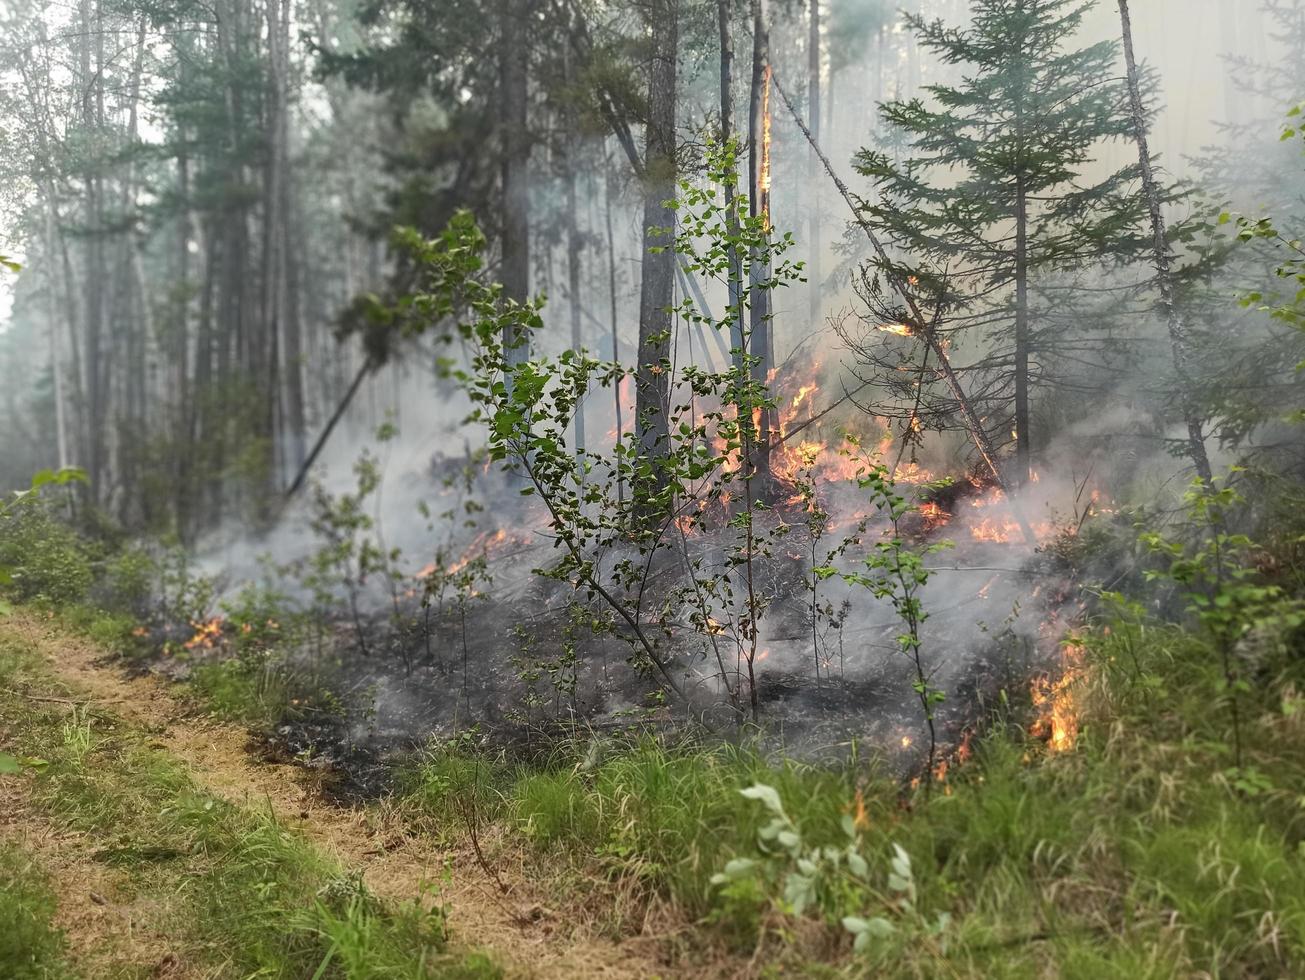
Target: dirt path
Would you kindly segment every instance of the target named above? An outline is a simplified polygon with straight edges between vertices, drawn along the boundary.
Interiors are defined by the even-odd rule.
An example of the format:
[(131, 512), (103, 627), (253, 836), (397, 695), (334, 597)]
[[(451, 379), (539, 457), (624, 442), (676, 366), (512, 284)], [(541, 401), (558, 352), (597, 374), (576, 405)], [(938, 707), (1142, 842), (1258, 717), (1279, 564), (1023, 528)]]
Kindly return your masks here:
[[(672, 975), (656, 956), (660, 944), (652, 937), (615, 942), (570, 931), (526, 881), (508, 871), (501, 872), (511, 891), (502, 897), (475, 862), (469, 848), (447, 848), (411, 833), (376, 809), (347, 808), (324, 802), (314, 788), (312, 774), (298, 767), (256, 761), (247, 753), (248, 731), (204, 717), (178, 697), (175, 688), (157, 677), (126, 678), (95, 645), (30, 615), (16, 613), (0, 620), (0, 629), (40, 654), (56, 675), (72, 689), (151, 734), (159, 744), (188, 765), (195, 781), (216, 795), (249, 808), (269, 807), (284, 824), (301, 832), (320, 849), (335, 856), (348, 867), (362, 871), (368, 887), (378, 895), (399, 901), (421, 897), (425, 883), (440, 881), (448, 867), (453, 881), (440, 884), (439, 898), (447, 907), (455, 944), (486, 949), (512, 978), (646, 978)], [(96, 882), (80, 882), (78, 887), (64, 890), (60, 918), (77, 950), (78, 923), (91, 916), (102, 928), (110, 912), (95, 902)], [(61, 851), (38, 839), (33, 841), (42, 855)], [(51, 871), (58, 885), (62, 876), (57, 862)], [(132, 937), (131, 942), (148, 941), (148, 937)], [(141, 949), (146, 962), (152, 951)]]

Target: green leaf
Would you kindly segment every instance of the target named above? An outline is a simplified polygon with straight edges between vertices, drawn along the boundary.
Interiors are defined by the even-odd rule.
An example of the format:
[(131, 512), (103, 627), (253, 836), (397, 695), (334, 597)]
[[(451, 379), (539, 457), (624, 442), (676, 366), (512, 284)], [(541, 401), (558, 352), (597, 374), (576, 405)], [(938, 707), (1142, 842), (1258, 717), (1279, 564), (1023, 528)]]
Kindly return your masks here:
[(772, 812), (778, 815), (784, 815), (783, 805), (778, 793), (774, 788), (764, 784), (756, 784), (752, 786), (739, 791), (746, 798), (760, 801)]
[(0, 775), (13, 775), (22, 772), (22, 766), (17, 758), (9, 754), (0, 752)]

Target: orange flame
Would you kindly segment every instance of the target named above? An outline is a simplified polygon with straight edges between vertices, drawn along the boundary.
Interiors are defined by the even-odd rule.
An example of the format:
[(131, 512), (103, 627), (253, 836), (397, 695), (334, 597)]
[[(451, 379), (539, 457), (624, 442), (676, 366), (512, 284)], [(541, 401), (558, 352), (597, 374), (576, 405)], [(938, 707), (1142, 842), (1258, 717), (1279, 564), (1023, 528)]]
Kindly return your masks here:
[(1072, 638), (1061, 645), (1063, 670), (1059, 678), (1044, 676), (1035, 679), (1032, 684), (1031, 693), (1034, 706), (1038, 709), (1039, 716), (1030, 728), (1031, 734), (1045, 741), (1050, 751), (1054, 753), (1066, 752), (1073, 748), (1079, 732), (1079, 720), (1076, 689), (1083, 676), (1083, 646)]
[(205, 621), (199, 622), (191, 620), (190, 624), (195, 630), (194, 635), (184, 643), (184, 648), (188, 650), (194, 650), (198, 649), (209, 650), (213, 649), (221, 639), (224, 620), (220, 615)]

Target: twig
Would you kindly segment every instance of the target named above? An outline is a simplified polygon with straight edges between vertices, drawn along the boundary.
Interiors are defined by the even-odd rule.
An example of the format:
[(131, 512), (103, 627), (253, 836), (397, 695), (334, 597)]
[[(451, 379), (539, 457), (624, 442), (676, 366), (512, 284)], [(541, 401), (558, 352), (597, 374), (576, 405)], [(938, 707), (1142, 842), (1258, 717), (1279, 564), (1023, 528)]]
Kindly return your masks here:
[(30, 694), (9, 689), (5, 689), (5, 693), (33, 701), (45, 703), (55, 703), (69, 705), (87, 704), (96, 703), (100, 704), (117, 703), (127, 700), (126, 698), (116, 698), (112, 699), (92, 698), (74, 699), (49, 696), (42, 696)]

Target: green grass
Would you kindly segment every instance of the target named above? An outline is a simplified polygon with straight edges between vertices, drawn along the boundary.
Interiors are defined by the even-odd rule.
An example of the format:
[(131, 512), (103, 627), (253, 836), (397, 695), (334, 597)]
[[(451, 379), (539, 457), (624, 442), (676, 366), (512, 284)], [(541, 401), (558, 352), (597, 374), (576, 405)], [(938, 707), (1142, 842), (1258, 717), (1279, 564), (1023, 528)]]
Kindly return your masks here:
[[(996, 725), (971, 758), (929, 795), (875, 777), (864, 762), (831, 769), (766, 758), (752, 749), (720, 745), (600, 742), (561, 752), (545, 765), (513, 765), (500, 758), (476, 759), (453, 747), (435, 751), (412, 773), (406, 799), (416, 818), (455, 828), (461, 800), (474, 792), (480, 817), (497, 823), (508, 840), (523, 836), (538, 868), (569, 889), (598, 887), (614, 905), (635, 894), (669, 902), (725, 944), (749, 951), (764, 935), (789, 941), (786, 958), (813, 957), (854, 975), (1025, 977), (1258, 977), (1305, 975), (1305, 708), (1288, 677), (1265, 678), (1239, 700), (1248, 755), (1241, 770), (1232, 769), (1228, 712), (1213, 651), (1177, 628), (1130, 624), (1090, 636), (1090, 671), (1074, 690), (1083, 726), (1073, 751), (1054, 756), (1011, 724)], [(768, 816), (738, 791), (757, 782), (774, 786), (810, 846), (845, 845), (842, 817), (865, 806), (860, 849), (872, 866), (873, 887), (833, 881), (803, 918), (788, 915), (782, 900), (782, 870), (723, 889), (710, 880), (733, 857), (765, 858), (756, 833)], [(921, 915), (949, 914), (952, 920), (940, 937), (910, 926), (885, 884), (893, 843), (912, 855)], [(902, 925), (895, 934), (853, 958), (840, 917), (882, 913)]]
[[(150, 745), (149, 738), (108, 716), (35, 703), (9, 693), (0, 693), (0, 722), (22, 754), (47, 760), (32, 787), (35, 802), (53, 821), (81, 835), (96, 860), (125, 873), (129, 892), (155, 897), (160, 920), (152, 925), (174, 939), (187, 958), (205, 963), (206, 975), (222, 977), (363, 978), (495, 977), (499, 971), (481, 956), (463, 958), (448, 951), (444, 915), (437, 899), (400, 905), (383, 903), (369, 893), (360, 881), (267, 813), (252, 812), (229, 804), (199, 789), (174, 757)], [(8, 689), (52, 685), (29, 655), (0, 640), (0, 687)], [(8, 955), (0, 963), (0, 976), (11, 967)]]
[(64, 958), (65, 943), (63, 934), (52, 924), (57, 906), (55, 897), (33, 857), (12, 844), (0, 841), (0, 965), (4, 975), (12, 980), (37, 980), (41, 978), (67, 978), (74, 974)]

